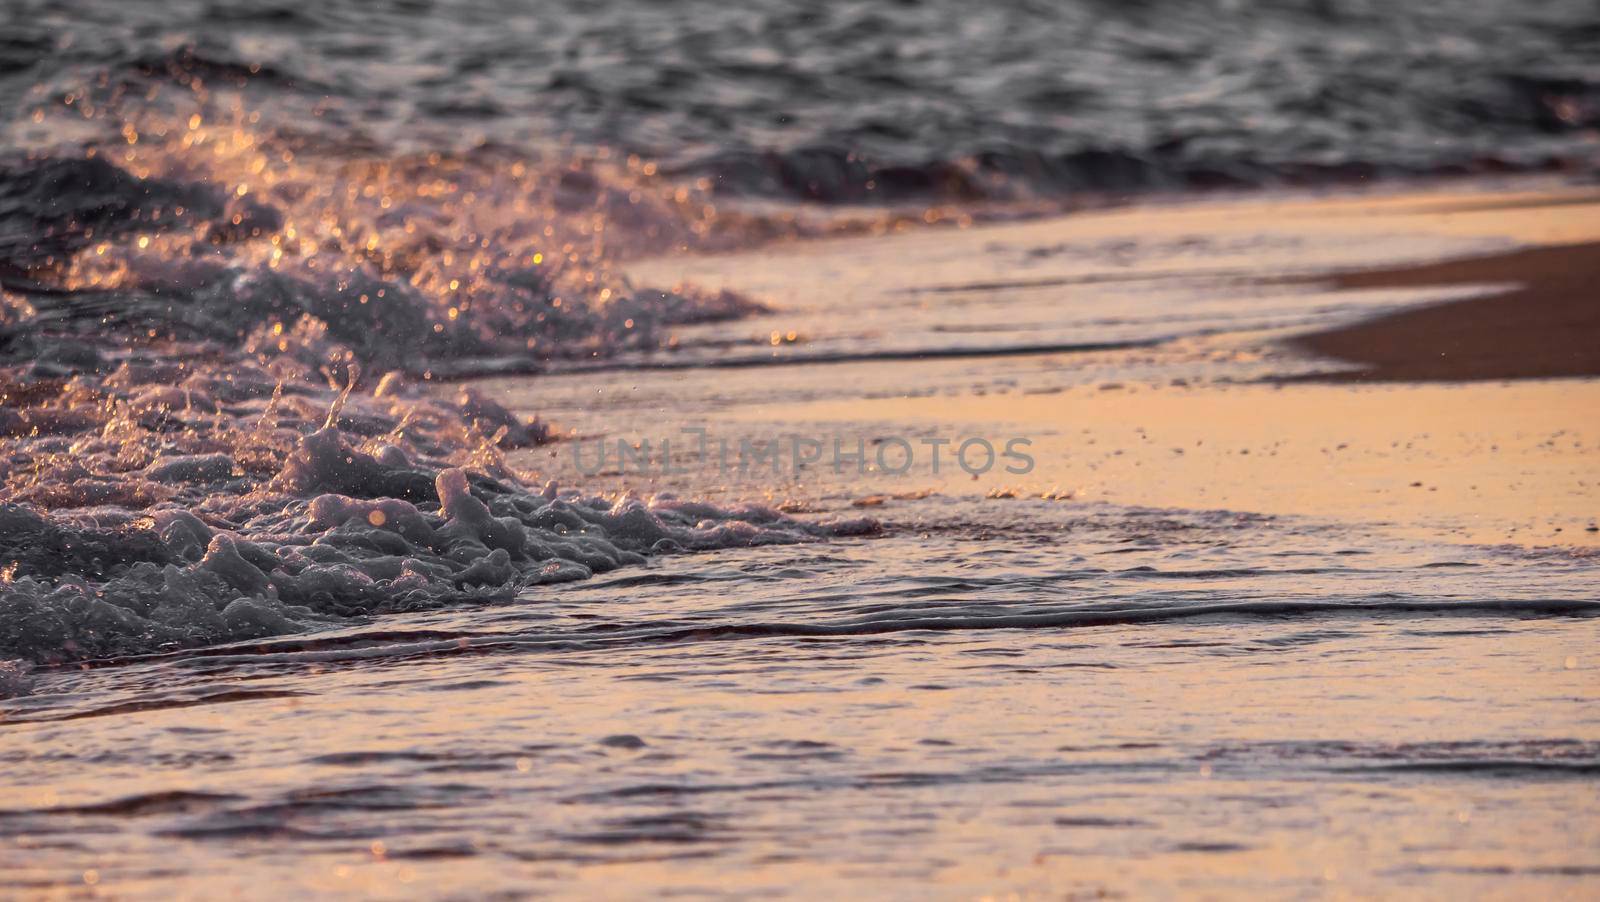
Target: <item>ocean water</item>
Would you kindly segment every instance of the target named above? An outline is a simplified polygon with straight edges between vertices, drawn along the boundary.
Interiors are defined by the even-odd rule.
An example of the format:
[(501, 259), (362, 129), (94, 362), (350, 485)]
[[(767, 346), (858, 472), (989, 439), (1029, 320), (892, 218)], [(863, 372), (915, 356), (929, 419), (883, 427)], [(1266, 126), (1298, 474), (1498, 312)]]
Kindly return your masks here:
[[(1593, 650), (1600, 626), (1593, 554), (1581, 548), (1452, 543), (1383, 524), (1009, 494), (988, 483), (934, 492), (847, 476), (814, 482), (691, 472), (663, 482), (587, 474), (566, 457), (576, 440), (656, 435), (743, 402), (780, 416), (817, 399), (993, 391), (1017, 377), (1000, 358), (1080, 384), (1211, 384), (1297, 374), (1323, 364), (1205, 345), (1207, 336), (1321, 326), (1440, 296), (1415, 292), (1336, 297), (1241, 278), (1500, 248), (1501, 238), (1336, 233), (1331, 239), (1175, 218), (1169, 231), (1034, 244), (972, 224), (1115, 201), (1136, 193), (1550, 169), (1592, 178), (1600, 110), (1600, 21), (1590, 3), (1030, 3), (642, 4), (189, 4), (0, 2), (0, 874), (6, 895), (154, 897), (650, 895), (738, 896), (1227, 895), (1585, 895), (1600, 875)], [(707, 253), (920, 228), (930, 237), (914, 279), (868, 254), (826, 270), (802, 255), (728, 282)], [(726, 364), (788, 363), (777, 380), (742, 378)], [(871, 381), (833, 365), (872, 363)]]
[[(339, 593), (322, 569), (296, 568), (287, 549), (339, 548), (346, 577), (379, 565), (370, 520), (289, 538), (260, 536), (248, 558), (283, 557), (256, 606), (278, 612), (246, 636), (203, 631), (230, 618), (163, 600), (141, 620), (83, 617), (86, 601), (64, 603), (56, 621), (115, 648), (6, 665), (0, 709), (0, 758), (5, 764), (0, 865), (11, 893), (256, 898), (296, 891), (339, 897), (517, 897), (552, 895), (812, 898), (819, 894), (919, 898), (1193, 895), (1582, 897), (1594, 883), (1600, 749), (1592, 655), (1600, 633), (1594, 554), (1577, 548), (1471, 544), (1422, 538), (1400, 525), (991, 493), (992, 482), (928, 493), (872, 473), (729, 477), (690, 466), (671, 479), (635, 478), (634, 497), (586, 528), (529, 525), (524, 546), (607, 537), (619, 559), (580, 580), (570, 550), (552, 580), (520, 557), (499, 562), (522, 575), (472, 593), (422, 565), (451, 562), (418, 540), (411, 579), (374, 577), (363, 593)], [(597, 440), (655, 435), (743, 403), (781, 422), (784, 409), (870, 390), (887, 393), (1105, 377), (1144, 379), (1162, 362), (1111, 356), (1079, 372), (1031, 356), (863, 362), (874, 377), (831, 363), (776, 367), (729, 381), (726, 370), (577, 372), (482, 385), (516, 410), (532, 402), (591, 443), (577, 458), (573, 440), (506, 451), (508, 465), (626, 499), (626, 471), (584, 476)], [(643, 512), (705, 544), (688, 552), (639, 542)], [(697, 534), (674, 517), (673, 492), (703, 497)], [(15, 582), (5, 597), (11, 641), (31, 628)], [(437, 524), (428, 501), (408, 512), (392, 499), (362, 509)], [(203, 587), (228, 546), (213, 543), (188, 578)], [(870, 535), (792, 525), (867, 523)], [(126, 585), (101, 589), (106, 604), (128, 598)]]
[(523, 590), (514, 601), (360, 618), (317, 632), (18, 674), (30, 693), (0, 704), (7, 787), (0, 856), (14, 893), (74, 887), (122, 896), (275, 896), (288, 889), (351, 896), (599, 895), (976, 897), (1004, 891), (1037, 896), (1261, 893), (1273, 896), (1478, 893), (1581, 897), (1593, 883), (1600, 728), (1593, 715), (1593, 650), (1600, 637), (1592, 560), (1566, 553), (1412, 543), (1374, 529), (1216, 511), (1145, 510), (1060, 502), (937, 497), (879, 507), (885, 536), (669, 556), (575, 584)]
[(20, 115), (89, 86), (139, 98), (154, 84), (238, 88), (279, 129), (346, 148), (448, 151), (483, 142), (522, 149), (576, 143), (646, 157), (671, 173), (712, 179), (718, 192), (853, 202), (1216, 185), (1592, 163), (1600, 105), (1600, 18), (1585, 0), (1398, 2), (1363, 0), (1275, 0), (996, 2), (979, 11), (953, 0), (792, 4), (769, 0), (729, 7), (700, 0), (512, 3), (411, 0), (377, 3), (128, 2), (11, 0), (0, 73)]

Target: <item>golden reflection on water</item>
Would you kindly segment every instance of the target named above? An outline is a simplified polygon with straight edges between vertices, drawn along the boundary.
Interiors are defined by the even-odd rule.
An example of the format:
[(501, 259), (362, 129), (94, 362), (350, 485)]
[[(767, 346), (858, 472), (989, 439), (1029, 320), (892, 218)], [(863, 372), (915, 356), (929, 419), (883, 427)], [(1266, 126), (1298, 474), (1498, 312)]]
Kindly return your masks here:
[[(1585, 707), (1597, 687), (1593, 621), (1521, 621), (1514, 628), (1463, 637), (1455, 621), (1333, 619), (1306, 626), (1323, 634), (1268, 651), (1282, 625), (1198, 621), (1154, 637), (1144, 627), (966, 634), (839, 658), (854, 640), (818, 645), (812, 651), (758, 643), (731, 654), (716, 649), (646, 651), (624, 662), (589, 656), (441, 659), (400, 668), (265, 678), (312, 694), (71, 723), (12, 727), (0, 747), (56, 747), (69, 727), (79, 754), (107, 753), (137, 733), (147, 758), (137, 768), (112, 762), (47, 785), (20, 786), (28, 805), (80, 805), (118, 796), (117, 786), (247, 794), (261, 799), (351, 786), (460, 786), (440, 796), (441, 807), (392, 816), (310, 809), (283, 828), (394, 830), (376, 837), (305, 844), (293, 854), (250, 857), (249, 878), (234, 875), (235, 854), (251, 853), (218, 841), (127, 845), (85, 855), (102, 887), (142, 896), (161, 884), (118, 882), (144, 855), (158, 854), (192, 880), (247, 896), (264, 874), (316, 892), (386, 895), (555, 888), (617, 896), (668, 889), (898, 894), (913, 879), (937, 897), (1260, 892), (1362, 895), (1424, 885), (1433, 891), (1504, 869), (1518, 892), (1571, 894), (1580, 884), (1560, 869), (1587, 863), (1598, 840), (1593, 781), (1383, 771), (1386, 764), (1416, 760), (1420, 748), (1489, 743), (1469, 756), (1537, 755), (1548, 737), (1600, 742), (1600, 728)], [(689, 843), (583, 845), (604, 823), (626, 817), (673, 815), (716, 825)], [(727, 785), (704, 796), (589, 796), (629, 785)], [(62, 879), (56, 866), (13, 861), (27, 878)], [(225, 769), (192, 764), (224, 746), (237, 756)], [(640, 748), (596, 743), (621, 729), (644, 738)], [(831, 753), (750, 753), (824, 741)], [(362, 752), (368, 764), (315, 764), (337, 753)], [(1493, 743), (1528, 741), (1536, 751), (1493, 751)], [(973, 667), (1000, 652), (1006, 669)]]
[[(1427, 385), (1351, 386), (1087, 387), (1057, 393), (820, 402), (795, 406), (785, 414), (791, 422), (854, 423), (869, 429), (896, 422), (908, 431), (938, 424), (950, 431), (1033, 436), (1034, 473), (990, 478), (1013, 497), (1067, 489), (1076, 499), (1195, 509), (1215, 508), (1379, 523), (1465, 541), (1600, 545), (1594, 502), (1600, 497), (1600, 429), (1600, 383), (1553, 381), (1465, 387)], [(958, 491), (967, 474), (951, 467), (943, 480), (919, 473), (929, 487)], [(748, 407), (737, 415), (759, 421), (762, 411)]]

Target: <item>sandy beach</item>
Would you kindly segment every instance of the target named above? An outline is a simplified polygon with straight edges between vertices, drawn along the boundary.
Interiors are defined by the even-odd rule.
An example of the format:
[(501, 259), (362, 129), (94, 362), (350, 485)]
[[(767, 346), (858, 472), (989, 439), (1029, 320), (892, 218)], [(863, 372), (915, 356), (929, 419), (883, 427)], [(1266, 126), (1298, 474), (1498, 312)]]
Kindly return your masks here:
[[(1351, 326), (1300, 338), (1296, 344), (1310, 353), (1358, 363), (1361, 369), (1343, 378), (1365, 381), (1444, 381), (1530, 379), (1593, 376), (1600, 374), (1600, 354), (1592, 337), (1600, 333), (1595, 287), (1600, 281), (1600, 244), (1579, 242), (1406, 267), (1339, 274), (1331, 282), (1342, 290), (1451, 286), (1498, 285), (1516, 286), (1484, 297), (1389, 315)], [(1573, 202), (1593, 207), (1581, 198)]]

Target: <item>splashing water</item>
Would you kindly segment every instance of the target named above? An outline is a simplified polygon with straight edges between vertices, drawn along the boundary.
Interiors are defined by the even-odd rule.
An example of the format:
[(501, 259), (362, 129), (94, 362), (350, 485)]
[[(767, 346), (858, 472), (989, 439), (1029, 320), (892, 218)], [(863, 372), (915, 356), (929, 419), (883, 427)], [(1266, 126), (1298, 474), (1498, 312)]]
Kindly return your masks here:
[(719, 508), (664, 496), (600, 498), (548, 484), (537, 490), (523, 487), (483, 430), (504, 443), (514, 427), (535, 440), (540, 434), (487, 399), (466, 393), (456, 409), (385, 378), (376, 397), (322, 388), (234, 360), (225, 378), (209, 361), (160, 365), (126, 361), (103, 379), (19, 380), (6, 383), (7, 503), (0, 507), (0, 558), (8, 562), (0, 592), (0, 654), (44, 661), (97, 657), (296, 632), (350, 617), (507, 598), (534, 585), (575, 580), (671, 551), (792, 542), (873, 528), (870, 522), (806, 525), (759, 506)]
[[(688, 215), (689, 192), (653, 193), (627, 169), (540, 171), (497, 154), (370, 161), (308, 157), (232, 124), (208, 126), (198, 115), (124, 125), (125, 150), (92, 147), (86, 158), (25, 161), (5, 179), (4, 218), (19, 229), (5, 247), (3, 452), (9, 474), (0, 538), (7, 579), (0, 595), (0, 655), (66, 660), (293, 632), (353, 616), (509, 597), (532, 585), (573, 580), (667, 551), (804, 540), (831, 532), (760, 508), (721, 509), (662, 498), (595, 498), (551, 485), (531, 490), (505, 465), (499, 451), (549, 440), (544, 423), (523, 421), (475, 391), (441, 402), (419, 389), (437, 366), (514, 354), (523, 359), (574, 358), (662, 343), (671, 324), (740, 315), (759, 306), (738, 295), (634, 289), (611, 269), (617, 233), (631, 252), (694, 240), (711, 220)], [(361, 383), (362, 365), (383, 377)]]

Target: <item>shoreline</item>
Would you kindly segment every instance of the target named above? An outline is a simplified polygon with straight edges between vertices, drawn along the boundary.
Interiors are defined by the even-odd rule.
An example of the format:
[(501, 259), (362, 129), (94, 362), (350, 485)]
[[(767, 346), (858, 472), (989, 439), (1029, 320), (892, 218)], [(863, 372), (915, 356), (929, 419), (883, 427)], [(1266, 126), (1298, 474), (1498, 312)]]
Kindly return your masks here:
[[(1594, 316), (1581, 291), (1600, 257), (1600, 195), (1587, 187), (1548, 192), (1425, 193), (1256, 200), (1126, 209), (993, 227), (808, 243), (769, 250), (640, 264), (647, 278), (672, 277), (773, 297), (776, 314), (754, 323), (720, 324), (709, 337), (812, 326), (822, 340), (774, 350), (798, 358), (738, 371), (688, 365), (655, 376), (646, 368), (485, 381), (521, 413), (537, 411), (572, 437), (654, 438), (682, 425), (701, 425), (734, 440), (786, 431), (809, 435), (1030, 435), (1040, 467), (1027, 478), (889, 477), (727, 483), (707, 474), (585, 480), (602, 488), (750, 498), (844, 512), (929, 492), (997, 498), (1052, 498), (1180, 510), (1230, 510), (1372, 526), (1396, 534), (1475, 544), (1594, 548), (1600, 541), (1590, 470), (1600, 439), (1584, 426), (1600, 403), (1599, 361), (1559, 353), (1557, 342), (1581, 344), (1588, 318), (1568, 327), (1556, 315)], [(1074, 332), (1044, 317), (1080, 317), (1079, 309), (1139, 317), (1153, 331), (1193, 310), (1230, 326), (1123, 348), (1018, 353), (1005, 346)], [(1525, 308), (1534, 311), (1506, 353), (1531, 359), (1514, 382), (1490, 384), (1512, 371), (1462, 353), (1433, 362), (1420, 355), (1431, 323), (1453, 321), (1486, 351)], [(1336, 336), (1393, 335), (1391, 347), (1419, 359), (1407, 370), (1341, 373)], [(880, 309), (948, 324), (922, 338), (992, 347), (954, 355), (893, 353), (901, 336)], [(534, 449), (517, 461), (563, 483), (581, 479), (567, 457)], [(1097, 253), (1130, 240), (1146, 251), (1129, 263)], [(805, 357), (864, 346), (874, 352), (825, 362)], [(984, 322), (1009, 324), (1003, 343), (977, 330)]]
[[(737, 261), (833, 255), (839, 248), (902, 241), (935, 246), (968, 233), (1020, 234), (1081, 231), (1079, 223), (1163, 220), (1187, 220), (1240, 211), (1257, 226), (1294, 222), (1312, 214), (1338, 221), (1364, 215), (1447, 218), (1496, 211), (1520, 211), (1600, 205), (1600, 189), (1543, 171), (1530, 173), (1476, 174), (1273, 188), (1225, 188), (1140, 194), (1082, 204), (973, 216), (962, 226), (952, 212), (909, 229), (898, 213), (874, 225), (845, 216), (839, 229), (758, 241), (746, 247), (693, 251), (624, 261), (625, 271), (647, 273), (638, 283), (662, 282), (662, 274), (700, 271), (696, 277), (749, 274)], [(1243, 285), (1325, 287), (1331, 291), (1462, 288), (1485, 283), (1520, 283), (1542, 310), (1561, 305), (1551, 291), (1561, 289), (1524, 256), (1553, 249), (1537, 245), (1508, 252), (1466, 253), (1445, 246), (1419, 252), (1424, 262), (1374, 263), (1340, 258), (1317, 264), (1314, 271), (1275, 275), (1259, 266), (1171, 271), (1116, 271), (1025, 279), (904, 285), (887, 293), (914, 296), (1083, 287), (1163, 281), (1175, 284), (1223, 279)], [(732, 344), (726, 357), (710, 357), (703, 352), (665, 348), (584, 359), (505, 356), (431, 359), (404, 369), (407, 375), (442, 384), (462, 384), (486, 379), (610, 372), (748, 368), (857, 362), (1148, 349), (1189, 336), (1180, 332), (1120, 340), (1069, 340), (990, 347), (909, 350), (809, 351), (804, 344), (770, 348), (762, 341)], [(1404, 316), (1379, 313), (1355, 323), (1286, 338), (1281, 344), (1305, 353), (1370, 366), (1359, 346), (1361, 328), (1408, 329)], [(1286, 381), (1306, 378), (1336, 381), (1424, 381), (1600, 375), (1600, 358), (1590, 355), (1577, 367), (1534, 367), (1505, 376), (1490, 368), (1480, 375), (1409, 376), (1405, 367), (1390, 367), (1397, 375), (1339, 373), (1279, 377)], [(1552, 239), (1569, 242), (1585, 275), (1600, 281), (1600, 229), (1579, 226)], [(1522, 301), (1524, 292), (1512, 289), (1491, 299), (1447, 299), (1428, 306), (1458, 310), (1473, 318), (1466, 330), (1482, 333), (1483, 307), (1455, 308), (1470, 301)], [(761, 315), (711, 324), (711, 329), (733, 334), (772, 318)], [(1592, 248), (1596, 261), (1581, 260), (1582, 250)], [(1281, 217), (1262, 217), (1262, 211), (1285, 211)], [(690, 325), (688, 332), (706, 332), (702, 325)], [(1494, 278), (1475, 278), (1491, 268)]]

